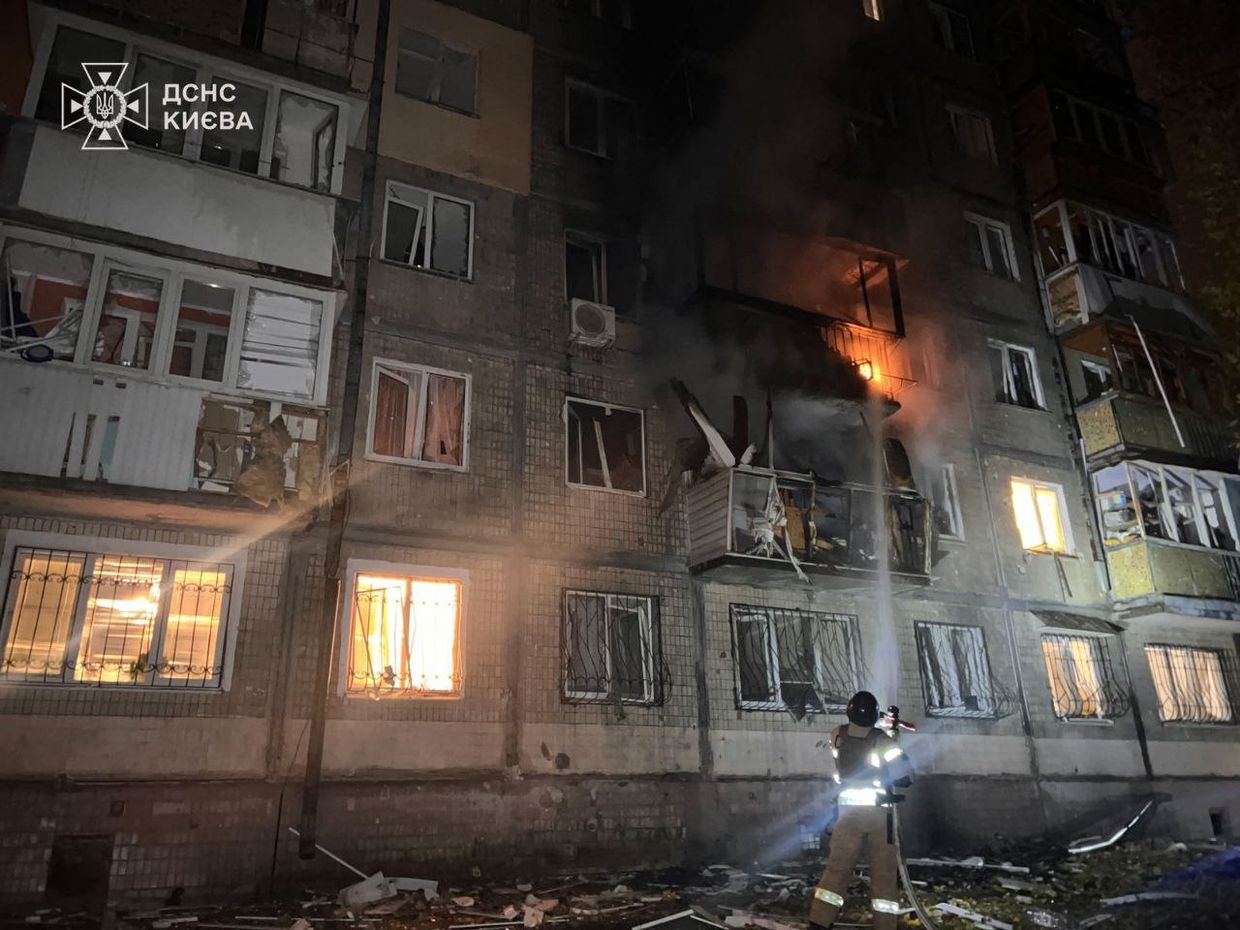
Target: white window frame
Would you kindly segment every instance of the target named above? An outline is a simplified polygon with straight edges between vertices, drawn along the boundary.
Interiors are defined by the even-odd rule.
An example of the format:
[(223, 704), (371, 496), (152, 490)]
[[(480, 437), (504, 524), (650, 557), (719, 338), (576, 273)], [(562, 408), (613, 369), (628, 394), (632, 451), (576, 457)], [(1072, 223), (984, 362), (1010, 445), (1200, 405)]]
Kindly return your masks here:
[[(67, 534), (10, 530), (6, 535), (3, 553), (3, 573), (0, 580), (0, 651), (6, 647), (12, 623), (9, 607), (15, 581), (11, 574), (17, 550), (31, 548), (86, 553), (90, 556), (123, 555), (162, 560), (231, 565), (228, 583), (230, 590), (227, 614), (220, 619), (217, 649), (221, 671), (219, 685), (187, 688), (167, 679), (161, 684), (148, 683), (136, 684), (33, 680), (15, 673), (10, 675), (0, 671), (0, 683), (61, 689), (142, 691), (165, 694), (220, 693), (230, 691), (237, 644), (247, 565), (248, 550), (243, 545), (229, 544), (213, 547), (166, 544), (144, 540), (126, 540)], [(71, 620), (71, 631), (66, 650), (66, 660), (76, 659), (82, 630), (80, 617), (86, 590), (84, 585)], [(152, 634), (152, 653), (162, 648), (162, 640), (167, 624), (167, 610), (161, 610), (161, 618)]]
[[(1162, 724), (1177, 726), (1233, 726), (1238, 723), (1232, 677), (1229, 672), (1225, 648), (1177, 643), (1145, 643), (1144, 650), (1154, 689), (1159, 719)], [(1170, 683), (1173, 693), (1164, 698), (1159, 686), (1161, 676), (1154, 671), (1154, 651), (1167, 654), (1166, 661), (1170, 662), (1170, 652), (1178, 651), (1208, 655), (1214, 659), (1218, 676), (1218, 682), (1228, 709), (1228, 719), (1193, 720), (1182, 716), (1164, 717), (1164, 705), (1170, 703), (1180, 707), (1196, 702), (1192, 696), (1186, 697), (1176, 690), (1174, 678)]]
[[(967, 157), (987, 160), (993, 165), (998, 165), (997, 152), (992, 121), (986, 112), (948, 102), (944, 105), (948, 115), (949, 125), (957, 151)], [(960, 119), (980, 120), (984, 128), (987, 147), (987, 152), (974, 152), (965, 147), (957, 124)]]
[[(73, 360), (53, 359), (44, 365), (85, 367), (113, 375), (194, 386), (229, 395), (322, 407), (326, 405), (332, 333), (342, 295), (336, 291), (319, 290), (115, 247), (107, 244), (63, 236), (28, 227), (0, 224), (0, 255), (12, 239), (82, 253), (91, 256), (92, 268)], [(314, 301), (321, 303), (314, 395), (307, 397), (237, 387), (249, 294), (251, 288)], [(106, 291), (107, 269), (117, 267), (142, 275), (159, 277), (167, 283), (162, 291), (150, 369), (142, 369), (92, 362), (94, 341)], [(217, 283), (234, 290), (223, 381), (203, 380), (169, 373), (183, 283), (186, 278), (202, 283)]]
[[(472, 374), (385, 358), (375, 357), (372, 362), (365, 452), (366, 458), (375, 461), (438, 470), (468, 472), (472, 397)], [(429, 375), (438, 375), (463, 380), (465, 384), (464, 407), (462, 422), (462, 461), (460, 465), (425, 461), (420, 459), (383, 455), (374, 451), (373, 445), (377, 404), (378, 377), (380, 368), (390, 368), (422, 375), (417, 401), (417, 408), (408, 412), (413, 419), (414, 447), (420, 448), (425, 431)]]
[[(606, 104), (609, 99), (619, 101), (629, 107), (634, 119), (634, 131), (636, 127), (636, 110), (632, 100), (624, 96), (589, 83), (572, 78), (566, 78), (564, 93), (564, 144), (566, 148), (612, 161), (615, 155), (606, 151), (607, 143), (607, 135)], [(601, 149), (592, 149), (571, 143), (571, 109), (570, 96), (573, 89), (590, 94), (595, 99)]]
[[(1115, 390), (1115, 376), (1110, 365), (1104, 362), (1100, 362), (1089, 358), (1081, 357), (1078, 360), (1083, 371), (1090, 372), (1110, 385), (1099, 397), (1103, 397)], [(1085, 384), (1087, 391), (1089, 386), (1087, 379)]]
[[(1010, 224), (972, 212), (964, 211), (963, 215), (965, 222), (971, 227), (978, 238), (985, 268), (989, 273), (1006, 280), (1021, 281)], [(1007, 263), (1011, 274), (1009, 278), (996, 271), (995, 261), (991, 251), (990, 239), (988, 232), (993, 230), (999, 233), (1003, 241)]]
[(568, 273), (567, 250), (568, 244), (573, 243), (583, 246), (599, 246), (599, 258), (597, 271), (598, 279), (597, 295), (592, 301), (600, 304), (609, 305), (607, 284), (608, 262), (608, 243), (604, 237), (571, 229), (565, 229), (565, 235), (564, 276), (565, 300), (569, 300), (568, 287)]
[(991, 338), (988, 342), (988, 349), (1000, 349), (1002, 353), (1002, 366), (1005, 390), (1009, 397), (1015, 397), (1015, 384), (1009, 361), (1012, 352), (1023, 353), (1029, 360), (1037, 406), (1032, 409), (1011, 401), (1002, 401), (1005, 405), (1026, 409), (1047, 410), (1038, 368), (1037, 355), (1034, 348)]
[[(780, 698), (782, 681), (778, 637), (775, 627), (776, 620), (774, 613), (787, 608), (734, 603), (729, 603), (729, 616), (734, 647), (734, 667), (737, 707), (742, 710), (779, 711), (786, 710), (788, 705)], [(768, 692), (777, 696), (773, 701), (746, 700), (742, 695), (740, 642), (736, 628), (740, 612), (762, 615), (764, 625), (767, 655)], [(848, 631), (849, 653), (847, 657), (853, 682), (860, 682), (860, 658), (856, 616), (812, 609), (793, 608), (792, 610), (807, 614), (822, 622), (844, 624)], [(819, 643), (816, 637), (812, 642), (815, 648), (814, 665), (816, 669), (819, 663), (818, 648)], [(756, 622), (753, 618), (745, 622)]]
[[(404, 93), (397, 89), (397, 81), (392, 82), (392, 92), (402, 97), (430, 104), (452, 112), (473, 116), (478, 116), (479, 73), (480, 57), (478, 50), (465, 47), (445, 39), (440, 36), (409, 25), (405, 27), (437, 41), (441, 49), (446, 48), (472, 59), (474, 68), (474, 98), (470, 109), (465, 110), (441, 102), (439, 98), (442, 88), (442, 75), (440, 71), (442, 57), (435, 60), (435, 70), (431, 86), (431, 97), (426, 98)], [(397, 69), (399, 68), (401, 54), (415, 54), (424, 60), (430, 60), (419, 53), (408, 52), (400, 47), (400, 31), (398, 28), (396, 37)]]
[[(253, 174), (200, 161), (203, 128), (188, 129), (181, 153), (150, 149), (134, 144), (130, 148), (159, 156), (181, 158), (219, 170), (225, 170), (322, 195), (340, 195), (343, 184), (343, 169), (352, 114), (352, 98), (308, 85), (277, 78), (271, 73), (208, 55), (73, 14), (35, 4), (30, 6), (31, 32), (38, 37), (22, 112), (23, 116), (33, 119), (58, 27), (63, 26), (126, 44), (124, 59), (127, 65), (124, 86), (130, 87), (139, 53), (195, 69), (196, 84), (235, 82), (265, 90), (267, 95), (258, 170)], [(337, 108), (337, 125), (329, 191), (323, 191), (270, 177), (280, 96), (283, 91), (289, 91)], [(205, 105), (200, 101), (192, 105), (194, 114), (201, 114)], [(163, 88), (152, 88), (149, 94), (162, 98)]]
[[(655, 674), (656, 643), (654, 632), (654, 614), (657, 598), (647, 595), (624, 594), (576, 589), (565, 589), (563, 596), (563, 625), (562, 634), (565, 638), (564, 667), (562, 677), (562, 693), (567, 700), (613, 700), (632, 705), (652, 705), (656, 703)], [(573, 690), (570, 686), (569, 672), (571, 667), (571, 613), (569, 609), (569, 597), (602, 598), (605, 629), (604, 643), (608, 691), (587, 691)], [(613, 666), (611, 628), (611, 612), (613, 604), (621, 600), (639, 600), (645, 602), (641, 631), (644, 646), (642, 668), (643, 682), (643, 696), (639, 698), (613, 696), (612, 688)]]
[[(971, 18), (964, 11), (930, 0), (928, 7), (931, 18), (936, 21), (935, 26), (941, 39), (943, 47), (961, 56), (973, 59), (977, 58), (976, 43), (972, 30)], [(956, 17), (963, 21), (968, 35), (970, 47), (966, 50), (956, 48), (954, 37), (950, 23), (951, 17)], [(942, 26), (946, 26), (946, 30), (942, 31)]]
[(353, 607), (358, 574), (372, 574), (398, 577), (408, 580), (454, 580), (460, 582), (456, 652), (458, 667), (455, 672), (461, 686), (455, 691), (433, 692), (417, 691), (380, 694), (380, 700), (417, 701), (458, 701), (466, 695), (466, 635), (470, 572), (464, 569), (423, 564), (396, 563), (388, 561), (350, 558), (346, 565), (346, 575), (338, 620), (337, 694), (349, 700), (360, 699), (373, 700), (374, 692), (356, 690), (350, 691), (348, 686), (352, 663), (353, 619)]
[[(926, 712), (929, 716), (966, 719), (996, 719), (998, 715), (998, 698), (985, 635), (985, 629), (981, 625), (946, 621), (914, 620), (914, 644), (917, 650), (919, 671), (923, 680), (924, 696), (926, 700)], [(976, 644), (979, 657), (979, 668), (984, 669), (986, 693), (990, 706), (985, 710), (971, 711), (963, 707), (945, 705), (933, 707), (929, 703), (931, 686), (927, 678), (922, 646), (923, 640), (920, 629), (932, 627), (947, 630), (967, 630)], [(926, 639), (933, 645), (933, 634), (927, 634)]]
[[(568, 395), (562, 408), (562, 419), (564, 427), (564, 473), (566, 486), (570, 488), (619, 494), (635, 497), (646, 497), (648, 483), (647, 476), (647, 441), (644, 409), (623, 405), (596, 401), (573, 395)], [(569, 443), (568, 438), (570, 404), (575, 403), (600, 408), (608, 412), (615, 410), (639, 414), (640, 419), (642, 451), (642, 489), (637, 491), (580, 483), (569, 480)]]
[[(1065, 492), (1062, 484), (1030, 478), (1020, 475), (1010, 475), (1008, 488), (1010, 497), (1012, 493), (1012, 482), (1019, 481), (1029, 486), (1035, 492), (1040, 489), (1053, 491), (1055, 494), (1060, 525), (1063, 535), (1065, 549), (1061, 552), (1047, 548), (1026, 549), (1022, 546), (1022, 551), (1033, 554), (1047, 554), (1063, 556), (1074, 556), (1077, 552), (1071, 525)], [(1035, 494), (1035, 512), (1037, 516), (1042, 538), (1046, 539), (1045, 529), (1042, 525), (1041, 516), (1037, 511)], [(1019, 536), (1019, 527), (1017, 527), (1017, 542), (1021, 542)], [(1013, 507), (1012, 516), (1014, 524), (1016, 519)]]
[[(1071, 140), (1079, 144), (1105, 153), (1152, 172), (1157, 172), (1153, 152), (1151, 151), (1140, 123), (1113, 111), (1086, 101), (1072, 94), (1054, 88), (1050, 93), (1059, 94), (1067, 101), (1074, 134)], [(1098, 114), (1104, 114), (1115, 120), (1120, 128), (1120, 141), (1123, 152), (1113, 153), (1106, 147)], [(1086, 143), (1080, 127), (1081, 118), (1080, 111), (1084, 111), (1093, 122), (1097, 144)], [(1134, 126), (1144, 154), (1144, 161), (1134, 156), (1128, 130), (1129, 125)], [(1048, 94), (1048, 107), (1052, 103)]]
[[(473, 281), (476, 204), (472, 201), (389, 179), (386, 184), (380, 243), (380, 259), (387, 263), (456, 280)], [(436, 199), (465, 205), (469, 211), (467, 269), (465, 276), (434, 268), (429, 263), (433, 257), (434, 207)], [(427, 205), (420, 218), (419, 229), (425, 229), (425, 252), (428, 264), (424, 266), (415, 265), (416, 247), (412, 249), (407, 263), (385, 258), (388, 227), (389, 206), (393, 200), (403, 204), (398, 193), (400, 189), (427, 197)]]
[[(1047, 277), (1054, 277), (1076, 263), (1085, 263), (1088, 257), (1079, 255), (1069, 222), (1070, 209), (1080, 211), (1086, 220), (1086, 231), (1096, 253), (1102, 254), (1097, 232), (1104, 228), (1112, 237), (1123, 236), (1140, 277), (1131, 278), (1110, 267), (1095, 265), (1107, 274), (1136, 281), (1152, 287), (1179, 292), (1186, 290), (1174, 237), (1164, 230), (1119, 217), (1076, 200), (1060, 200), (1037, 213), (1034, 219), (1035, 224), (1048, 214), (1055, 213), (1068, 259), (1065, 266), (1051, 272)], [(1142, 232), (1154, 246), (1152, 258), (1143, 259), (1136, 245), (1136, 231)], [(1169, 268), (1164, 258), (1164, 249), (1168, 250), (1175, 267)]]
[[(1240, 528), (1237, 524), (1232, 498), (1232, 482), (1225, 479), (1236, 477), (1212, 471), (1165, 465), (1140, 459), (1115, 463), (1124, 470), (1129, 500), (1133, 503), (1137, 528), (1141, 538), (1159, 545), (1172, 545), (1201, 551), (1224, 552), (1240, 551)], [(1173, 517), (1167, 480), (1168, 471), (1187, 482), (1191, 490), (1195, 524), (1200, 539), (1207, 540), (1206, 545), (1179, 540), (1179, 527)], [(1144, 515), (1138, 499), (1133, 471), (1134, 467), (1144, 471), (1155, 479), (1161, 492), (1160, 517), (1166, 529), (1174, 538), (1150, 536), (1146, 532)], [(1237, 550), (1215, 547), (1207, 543), (1211, 537), (1202, 501), (1198, 478), (1217, 487), (1224, 523), (1232, 538), (1237, 541)], [(1098, 511), (1099, 525), (1103, 525), (1103, 512), (1095, 484), (1093, 497)]]
[(950, 514), (954, 529), (954, 533), (940, 533), (940, 537), (955, 541), (965, 541), (965, 534), (963, 520), (963, 516), (953, 464), (945, 463), (941, 465), (941, 480), (944, 493), (949, 499), (945, 503), (950, 503), (951, 507), (944, 509)]

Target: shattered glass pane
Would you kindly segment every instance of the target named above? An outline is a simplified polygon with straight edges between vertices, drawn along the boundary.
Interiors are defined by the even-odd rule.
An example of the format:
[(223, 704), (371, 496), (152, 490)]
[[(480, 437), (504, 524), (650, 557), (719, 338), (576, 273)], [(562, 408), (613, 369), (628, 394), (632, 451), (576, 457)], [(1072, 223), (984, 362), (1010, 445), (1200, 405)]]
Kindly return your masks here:
[(76, 349), (93, 263), (92, 257), (87, 254), (17, 239), (8, 239), (0, 259), (0, 271), (5, 282), (4, 292), (0, 296), (0, 347), (23, 345), (22, 356), (72, 359)]
[(237, 385), (242, 389), (312, 399), (316, 390), (319, 338), (323, 307), (320, 301), (254, 288), (250, 290)]
[(92, 358), (95, 362), (145, 370), (149, 370), (163, 287), (163, 280), (118, 269), (109, 272), (101, 313), (95, 336)]

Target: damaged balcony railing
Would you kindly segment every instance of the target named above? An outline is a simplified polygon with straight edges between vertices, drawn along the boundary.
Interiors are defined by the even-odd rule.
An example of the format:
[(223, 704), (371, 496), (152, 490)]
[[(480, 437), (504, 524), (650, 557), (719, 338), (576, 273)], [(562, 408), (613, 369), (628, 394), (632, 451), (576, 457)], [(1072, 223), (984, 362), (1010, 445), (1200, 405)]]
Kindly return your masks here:
[(200, 490), (233, 492), (264, 505), (287, 496), (295, 497), (312, 492), (318, 481), (322, 465), (323, 413), (312, 409), (254, 401), (208, 397), (203, 399), (198, 424), (195, 458), (195, 482)]
[(822, 480), (813, 476), (740, 466), (707, 477), (689, 489), (690, 567), (702, 569), (726, 560), (737, 563), (793, 565), (799, 569), (815, 568), (837, 573), (868, 573), (880, 570), (881, 520), (885, 522), (887, 541), (887, 567), (892, 573), (919, 579), (928, 578), (930, 566), (930, 509), (925, 499), (914, 492)]

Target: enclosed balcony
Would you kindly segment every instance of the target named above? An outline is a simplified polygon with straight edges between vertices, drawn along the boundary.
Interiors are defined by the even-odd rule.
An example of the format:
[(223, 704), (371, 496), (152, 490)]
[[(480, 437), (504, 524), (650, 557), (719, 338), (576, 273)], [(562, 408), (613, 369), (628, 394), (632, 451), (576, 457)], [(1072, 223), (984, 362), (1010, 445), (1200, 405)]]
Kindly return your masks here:
[[(864, 578), (874, 578), (885, 568), (904, 581), (924, 583), (929, 579), (931, 509), (924, 498), (912, 491), (874, 488), (851, 483), (826, 481), (807, 475), (737, 465), (701, 480), (688, 490), (688, 507), (691, 569), (722, 579), (760, 583), (778, 573)], [(880, 549), (884, 535), (887, 542), (885, 555)]]

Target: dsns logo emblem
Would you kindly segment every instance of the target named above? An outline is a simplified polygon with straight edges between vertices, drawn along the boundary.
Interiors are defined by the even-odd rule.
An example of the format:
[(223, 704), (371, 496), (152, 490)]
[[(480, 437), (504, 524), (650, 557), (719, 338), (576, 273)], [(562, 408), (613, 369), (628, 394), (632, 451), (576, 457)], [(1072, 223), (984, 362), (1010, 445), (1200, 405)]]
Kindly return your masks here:
[(82, 67), (90, 83), (89, 89), (82, 91), (66, 83), (62, 83), (62, 129), (69, 129), (85, 120), (90, 128), (82, 146), (82, 150), (124, 150), (128, 148), (122, 134), (123, 124), (129, 122), (144, 129), (148, 127), (148, 87), (145, 83), (127, 93), (120, 90), (119, 85), (127, 67), (127, 63), (83, 63)]

